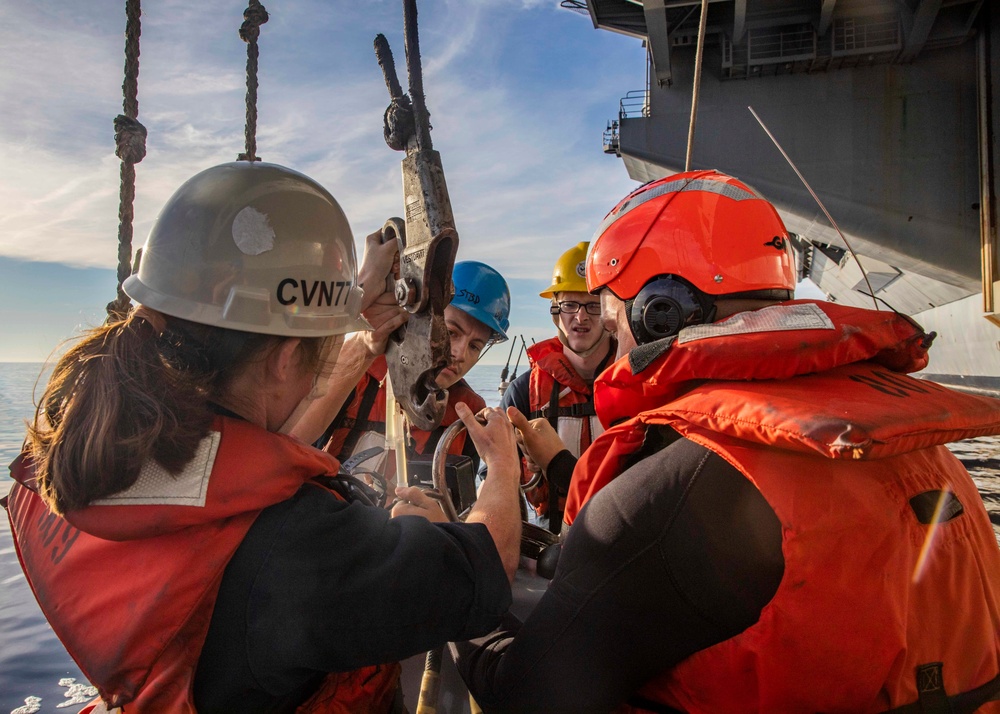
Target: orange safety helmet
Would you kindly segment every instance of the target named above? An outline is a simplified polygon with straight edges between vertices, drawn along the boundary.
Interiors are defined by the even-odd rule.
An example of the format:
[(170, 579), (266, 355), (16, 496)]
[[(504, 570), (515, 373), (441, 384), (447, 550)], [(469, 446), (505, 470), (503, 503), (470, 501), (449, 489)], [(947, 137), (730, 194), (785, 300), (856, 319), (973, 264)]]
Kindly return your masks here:
[(608, 214), (594, 236), (587, 261), (586, 276), (590, 293), (606, 287), (623, 300), (633, 299), (648, 282), (662, 275), (678, 276), (708, 296), (768, 297), (775, 299), (790, 299), (796, 285), (796, 267), (788, 233), (774, 206), (742, 181), (710, 169), (677, 174), (647, 183), (631, 193)]

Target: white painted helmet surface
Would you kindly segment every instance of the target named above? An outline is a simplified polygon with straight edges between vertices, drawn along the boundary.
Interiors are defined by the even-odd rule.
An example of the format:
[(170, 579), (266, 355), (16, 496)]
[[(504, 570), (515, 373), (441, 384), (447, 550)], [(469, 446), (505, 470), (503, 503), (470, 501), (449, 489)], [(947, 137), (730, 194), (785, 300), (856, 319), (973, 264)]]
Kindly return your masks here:
[(359, 314), (362, 292), (356, 285), (357, 263), (352, 234), (346, 217), (334, 198), (318, 183), (298, 172), (273, 164), (237, 162), (211, 167), (185, 182), (163, 208), (144, 245), (137, 270), (122, 286), (131, 299), (164, 313), (203, 324), (257, 333), (305, 337), (322, 336), (371, 329)]

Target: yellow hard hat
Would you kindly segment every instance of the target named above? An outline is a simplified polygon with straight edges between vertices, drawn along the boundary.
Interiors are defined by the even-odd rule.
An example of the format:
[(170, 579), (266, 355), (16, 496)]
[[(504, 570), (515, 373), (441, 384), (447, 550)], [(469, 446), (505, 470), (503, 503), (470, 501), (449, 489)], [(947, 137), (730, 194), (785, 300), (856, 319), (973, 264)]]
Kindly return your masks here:
[(587, 292), (586, 277), (586, 258), (590, 242), (581, 242), (561, 255), (553, 269), (552, 285), (539, 294), (542, 298), (554, 298), (555, 294), (561, 292)]

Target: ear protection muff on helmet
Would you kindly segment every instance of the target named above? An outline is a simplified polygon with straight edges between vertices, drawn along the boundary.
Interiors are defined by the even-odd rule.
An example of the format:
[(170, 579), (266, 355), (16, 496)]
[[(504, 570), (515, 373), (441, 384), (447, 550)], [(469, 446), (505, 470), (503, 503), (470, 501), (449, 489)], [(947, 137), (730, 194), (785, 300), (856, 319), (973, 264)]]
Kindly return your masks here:
[(715, 309), (712, 298), (693, 288), (687, 281), (672, 275), (661, 275), (645, 284), (634, 298), (625, 301), (631, 332), (637, 343), (641, 345), (678, 334), (680, 330), (689, 325), (709, 322), (714, 318)]

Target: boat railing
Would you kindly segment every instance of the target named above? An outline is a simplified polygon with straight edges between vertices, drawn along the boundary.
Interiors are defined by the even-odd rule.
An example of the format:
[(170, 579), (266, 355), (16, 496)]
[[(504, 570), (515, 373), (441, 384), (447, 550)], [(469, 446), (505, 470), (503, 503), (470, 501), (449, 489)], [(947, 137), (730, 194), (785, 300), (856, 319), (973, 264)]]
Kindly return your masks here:
[(620, 121), (625, 119), (640, 118), (648, 118), (650, 114), (649, 91), (645, 90), (630, 90), (620, 101), (618, 119), (609, 121), (603, 135), (603, 149), (606, 154), (620, 155), (619, 150), (620, 145), (619, 141)]
[(747, 44), (748, 61), (750, 65), (777, 63), (816, 58), (816, 33), (810, 26), (785, 26), (748, 31)]
[(585, 15), (589, 16), (589, 11), (586, 0), (561, 0), (560, 7)]
[(645, 89), (643, 90), (631, 90), (620, 100), (619, 119), (634, 118), (646, 118), (650, 117), (649, 91)]
[(869, 54), (877, 52), (893, 52), (902, 48), (900, 21), (895, 13), (863, 17), (848, 17), (839, 19), (834, 22), (830, 39), (832, 56), (836, 57), (857, 54)]
[(809, 72), (834, 69), (862, 61), (869, 63), (891, 63), (899, 60), (903, 45), (901, 23), (896, 12), (869, 15), (851, 16), (834, 19), (830, 31), (821, 36), (810, 24), (799, 24), (759, 27), (748, 31), (743, 41), (736, 44), (726, 35), (721, 36), (722, 68), (724, 78), (744, 78), (792, 72)]
[(620, 156), (619, 147), (620, 149), (619, 136), (619, 120), (610, 120), (603, 134), (603, 151), (607, 154), (614, 154)]

